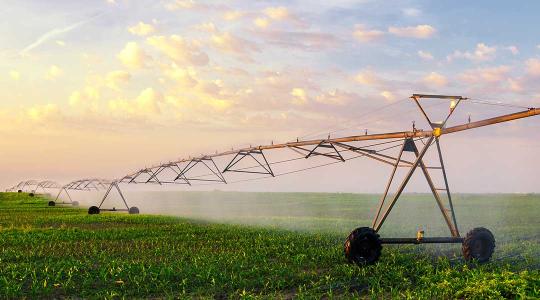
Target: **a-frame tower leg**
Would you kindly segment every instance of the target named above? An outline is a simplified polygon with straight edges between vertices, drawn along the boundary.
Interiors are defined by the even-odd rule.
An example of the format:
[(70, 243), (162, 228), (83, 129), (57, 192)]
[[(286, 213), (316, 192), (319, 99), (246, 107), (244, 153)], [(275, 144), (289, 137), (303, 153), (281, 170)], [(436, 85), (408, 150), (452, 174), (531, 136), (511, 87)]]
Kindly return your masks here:
[[(395, 164), (383, 195), (379, 203), (377, 211), (372, 223), (372, 227), (376, 232), (379, 231), (392, 209), (404, 190), (415, 171), (420, 166), (446, 223), (450, 231), (452, 238), (459, 238), (459, 233), (449, 189), (446, 173), (445, 171), (438, 137), (432, 136), (426, 142), (423, 148), (419, 151), (413, 140), (409, 138), (405, 140)], [(414, 152), (416, 158), (389, 204), (381, 215), (381, 211), (383, 207), (391, 185), (394, 179), (399, 162), (404, 151)], [(428, 169), (423, 160), (426, 153), (433, 143), (437, 144), (439, 159), (441, 164), (440, 169), (442, 170), (445, 183), (445, 189), (436, 188), (430, 175)], [(440, 190), (446, 190), (450, 209), (446, 208), (438, 192)]]
[[(109, 186), (104, 196), (98, 206), (91, 206), (88, 211), (89, 214), (98, 214), (102, 211), (125, 211), (130, 213), (128, 214), (137, 214), (139, 213), (139, 209), (135, 206), (131, 207), (130, 208), (119, 186), (117, 181), (113, 181)], [(102, 206), (105, 201), (110, 194), (113, 189), (113, 187), (117, 191), (122, 200), (122, 201), (125, 206), (125, 208), (118, 208), (114, 207), (111, 209), (106, 208), (102, 208)]]

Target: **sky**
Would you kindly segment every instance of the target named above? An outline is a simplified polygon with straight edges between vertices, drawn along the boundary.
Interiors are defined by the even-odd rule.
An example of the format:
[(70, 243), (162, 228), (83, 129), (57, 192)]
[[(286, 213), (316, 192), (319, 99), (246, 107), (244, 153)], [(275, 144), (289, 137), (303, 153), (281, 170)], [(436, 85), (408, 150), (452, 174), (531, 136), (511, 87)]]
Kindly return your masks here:
[[(540, 107), (540, 28), (537, 13), (540, 8), (539, 2), (478, 1), (457, 3), (453, 1), (217, 1), (163, 0), (25, 1), (5, 0), (0, 10), (0, 171), (0, 186), (8, 187), (26, 179), (53, 179), (63, 183), (85, 177), (119, 178), (134, 170), (161, 162), (252, 145), (354, 134), (408, 130), (414, 120), (419, 128), (428, 128), (408, 97), (413, 93), (462, 95), (478, 101), (490, 101), (508, 106), (465, 103), (455, 115), (454, 124), (517, 111), (527, 107)], [(457, 192), (540, 192), (537, 156), (540, 150), (539, 116), (443, 138), (451, 183)], [(279, 180), (230, 188), (252, 190), (381, 192), (390, 169), (368, 162)], [(433, 113), (447, 112), (447, 103), (434, 104)], [(426, 189), (419, 183), (415, 191)]]

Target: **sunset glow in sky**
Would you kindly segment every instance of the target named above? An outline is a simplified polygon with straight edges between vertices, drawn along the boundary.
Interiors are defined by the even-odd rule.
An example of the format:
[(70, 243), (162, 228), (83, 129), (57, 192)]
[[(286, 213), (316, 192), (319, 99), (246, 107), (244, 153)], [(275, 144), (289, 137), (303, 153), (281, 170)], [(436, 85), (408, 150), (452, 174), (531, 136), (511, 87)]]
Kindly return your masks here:
[[(25, 179), (55, 179), (62, 182), (90, 176), (119, 177), (145, 165), (242, 146), (290, 141), (300, 137), (311, 138), (362, 133), (366, 128), (373, 132), (408, 130), (413, 119), (420, 124), (421, 117), (410, 102), (402, 101), (413, 93), (454, 94), (517, 105), (540, 107), (540, 2), (517, 2), (469, 1), (458, 5), (455, 1), (228, 1), (163, 0), (27, 1), (6, 0), (0, 9), (0, 89), (2, 99), (0, 103), (0, 186), (7, 187)], [(456, 137), (450, 155), (454, 182), (461, 191), (475, 190), (470, 180), (483, 183), (481, 191), (540, 192), (537, 157), (540, 150), (540, 119), (536, 117)], [(470, 114), (475, 119), (519, 110), (515, 108), (485, 107), (465, 107), (457, 120), (464, 121)], [(373, 115), (364, 113), (392, 103), (391, 109)], [(455, 178), (467, 171), (468, 179)], [(504, 157), (509, 151), (514, 157)]]

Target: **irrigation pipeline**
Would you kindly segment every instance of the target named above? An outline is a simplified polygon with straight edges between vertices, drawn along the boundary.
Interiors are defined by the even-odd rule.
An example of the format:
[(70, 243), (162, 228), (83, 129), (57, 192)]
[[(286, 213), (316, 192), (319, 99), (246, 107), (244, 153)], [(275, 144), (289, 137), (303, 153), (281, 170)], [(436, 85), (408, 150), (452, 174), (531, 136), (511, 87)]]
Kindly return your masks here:
[[(292, 142), (255, 146), (215, 153), (194, 158), (182, 159), (142, 169), (127, 175), (118, 180), (112, 181), (111, 184), (122, 183), (174, 183), (178, 180), (197, 163), (207, 161), (215, 167), (215, 170), (207, 166), (211, 173), (189, 177), (194, 180), (209, 181), (199, 178), (213, 175), (219, 177), (219, 182), (227, 183), (242, 182), (286, 175), (331, 165), (362, 157), (367, 157), (387, 163), (395, 164), (384, 159), (396, 159), (379, 153), (403, 145), (403, 141), (409, 139), (414, 142), (419, 140), (424, 143), (423, 138), (430, 138), (495, 124), (534, 116), (540, 114), (540, 108), (527, 108), (518, 112), (448, 127), (431, 123), (432, 130), (416, 130), (384, 133), (355, 135), (342, 137), (323, 139), (297, 140)], [(229, 171), (249, 173), (257, 173), (271, 176), (260, 177), (227, 182), (223, 176), (228, 167), (222, 172), (214, 162), (213, 158), (228, 156), (246, 156), (255, 153), (263, 157), (264, 165), (256, 159), (259, 165), (227, 170)], [(311, 154), (335, 158), (330, 162), (278, 174), (274, 174), (269, 166), (308, 158)], [(443, 99), (460, 102), (466, 99), (469, 103), (519, 108), (526, 108), (523, 106), (477, 99), (470, 99), (459, 96), (425, 95), (414, 94), (411, 98), (415, 100), (425, 117), (429, 119), (418, 100), (422, 98)], [(293, 150), (302, 156), (274, 162), (267, 162), (262, 150), (285, 149), (285, 148)], [(157, 175), (166, 168), (172, 168), (179, 176), (171, 182), (157, 180)], [(87, 188), (89, 183), (93, 184), (93, 180), (77, 180), (65, 186), (70, 189)], [(368, 115), (403, 102), (399, 101), (380, 107), (363, 115)], [(374, 141), (376, 142), (360, 147), (356, 147), (345, 143), (359, 142)], [(248, 170), (259, 167), (265, 168), (265, 166), (269, 167), (264, 173), (254, 172)], [(140, 175), (145, 173), (151, 178), (144, 181), (134, 181)], [(360, 155), (344, 158), (341, 153), (352, 151)], [(442, 103), (438, 102), (425, 105), (425, 109)], [(320, 151), (324, 148), (333, 148), (331, 152)], [(187, 163), (184, 170), (180, 170), (180, 164)], [(397, 159), (395, 163), (400, 164), (407, 161)], [(380, 150), (373, 147), (390, 145)], [(241, 158), (237, 161), (233, 160), (228, 165), (237, 163)], [(184, 175), (184, 182), (190, 184)], [(447, 118), (453, 113), (453, 107)], [(313, 149), (304, 148), (313, 145)], [(101, 183), (106, 181), (98, 181), (101, 188)], [(331, 132), (344, 130), (340, 129)], [(173, 167), (178, 168), (177, 172)]]
[[(405, 131), (388, 133), (361, 135), (350, 136), (337, 138), (325, 139), (317, 139), (311, 140), (259, 146), (227, 151), (215, 154), (205, 155), (200, 158), (211, 158), (236, 154), (240, 151), (267, 150), (283, 148), (290, 148), (314, 145), (317, 145), (321, 143), (341, 143), (388, 139), (423, 138), (428, 138), (434, 136), (434, 132), (432, 131), (416, 130), (418, 131)], [(533, 116), (540, 114), (540, 108), (529, 108), (528, 110), (473, 122), (463, 124), (441, 129), (440, 135), (448, 134), (485, 126)], [(175, 163), (181, 163), (191, 161), (192, 159), (180, 159)]]

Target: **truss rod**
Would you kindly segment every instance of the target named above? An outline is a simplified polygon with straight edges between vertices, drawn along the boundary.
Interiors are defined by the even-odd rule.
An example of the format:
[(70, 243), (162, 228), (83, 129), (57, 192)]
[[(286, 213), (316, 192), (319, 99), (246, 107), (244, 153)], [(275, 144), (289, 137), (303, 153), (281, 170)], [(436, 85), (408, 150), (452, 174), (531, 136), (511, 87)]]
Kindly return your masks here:
[[(314, 145), (318, 145), (323, 142), (330, 143), (338, 143), (362, 141), (391, 139), (420, 138), (429, 138), (435, 136), (434, 130), (417, 130), (415, 131), (407, 131), (387, 133), (378, 134), (360, 135), (337, 138), (329, 139), (320, 139), (285, 143), (279, 144), (266, 145), (222, 152), (204, 156), (207, 158), (217, 157), (229, 155), (234, 155), (240, 151), (267, 150), (285, 148), (290, 148)], [(534, 116), (540, 114), (540, 108), (531, 108), (527, 110), (515, 113), (500, 116), (441, 129), (440, 132), (441, 135), (453, 133), (490, 125)], [(191, 159), (182, 159), (177, 162), (186, 162), (191, 161)]]

